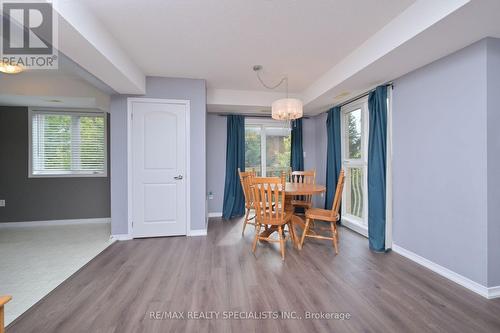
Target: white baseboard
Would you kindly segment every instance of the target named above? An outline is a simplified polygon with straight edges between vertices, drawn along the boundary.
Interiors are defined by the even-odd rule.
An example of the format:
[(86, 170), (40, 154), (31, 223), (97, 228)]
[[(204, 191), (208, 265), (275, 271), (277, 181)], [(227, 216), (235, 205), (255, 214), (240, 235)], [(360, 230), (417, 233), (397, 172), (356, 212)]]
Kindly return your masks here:
[[(207, 229), (197, 229), (195, 230), (189, 230), (187, 234), (187, 236), (191, 237), (200, 236), (206, 236), (207, 234)], [(119, 241), (124, 241), (133, 239), (132, 235), (128, 234), (115, 234), (110, 236), (111, 239)]]
[(488, 298), (491, 299), (496, 298), (500, 298), (500, 286), (497, 286), (493, 287), (489, 287), (488, 290)]
[(132, 240), (132, 236), (129, 234), (114, 234), (109, 237), (113, 240), (120, 241)]
[(211, 217), (222, 217), (222, 212), (210, 212), (212, 213), (208, 213), (208, 217), (210, 218)]
[(206, 236), (207, 234), (207, 229), (198, 229), (194, 230), (189, 230), (187, 236), (191, 237), (200, 236)]
[(367, 238), (368, 238), (368, 229), (354, 223), (345, 218), (342, 218), (342, 225), (358, 233)]
[(107, 224), (111, 223), (111, 218), (91, 218), (87, 219), (74, 219), (56, 220), (34, 221), (16, 222), (12, 222), (0, 223), (0, 228), (15, 227), (28, 227), (51, 226), (73, 225), (80, 224)]
[(423, 266), (448, 279), (488, 299), (496, 298), (500, 297), (500, 286), (494, 287), (489, 287), (484, 286), (442, 266), (431, 261), (419, 255), (401, 247), (393, 243), (392, 250), (397, 253)]

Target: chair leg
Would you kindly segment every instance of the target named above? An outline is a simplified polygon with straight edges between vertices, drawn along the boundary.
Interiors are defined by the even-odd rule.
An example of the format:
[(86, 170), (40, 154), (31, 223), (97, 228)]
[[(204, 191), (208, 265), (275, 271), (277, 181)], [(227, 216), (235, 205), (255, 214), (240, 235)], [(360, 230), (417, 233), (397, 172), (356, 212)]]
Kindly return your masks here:
[(255, 230), (255, 237), (253, 243), (252, 252), (255, 253), (256, 247), (260, 232), (261, 225), (259, 224), (258, 224)]
[(291, 219), (288, 223), (288, 226), (290, 235), (292, 242), (293, 247), (297, 246), (296, 245), (296, 241), (295, 230), (293, 226), (292, 220)]
[(336, 236), (337, 244), (339, 244), (339, 234), (336, 222), (335, 224)]
[(333, 245), (335, 249), (336, 254), (338, 254), (338, 236), (337, 229), (335, 223), (336, 222), (332, 222), (331, 224), (330, 222), (332, 233), (332, 235)]
[(249, 217), (250, 209), (248, 208), (246, 213), (243, 226), (242, 235), (243, 236), (244, 236), (244, 232), (247, 224), (249, 220), (248, 217)]
[(310, 223), (310, 219), (308, 218), (306, 218), (306, 223), (303, 232), (300, 242), (299, 247), (299, 249), (302, 249), (303, 244), (307, 233), (309, 228)]
[(280, 248), (281, 252), (282, 260), (284, 260), (285, 254), (285, 245), (284, 240), (283, 229), (281, 225), (278, 226), (278, 230), (280, 241)]

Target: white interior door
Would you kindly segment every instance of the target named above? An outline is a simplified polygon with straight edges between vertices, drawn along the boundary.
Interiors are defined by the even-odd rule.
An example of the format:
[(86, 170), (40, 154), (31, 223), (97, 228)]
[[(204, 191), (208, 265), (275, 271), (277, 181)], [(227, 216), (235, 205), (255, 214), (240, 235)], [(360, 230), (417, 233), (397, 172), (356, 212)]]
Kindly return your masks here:
[(187, 155), (186, 126), (186, 116), (189, 106), (185, 103), (166, 102), (156, 101), (134, 101), (130, 102), (131, 112), (132, 181), (132, 223), (133, 237), (148, 237), (186, 235), (187, 224), (186, 199), (186, 159)]

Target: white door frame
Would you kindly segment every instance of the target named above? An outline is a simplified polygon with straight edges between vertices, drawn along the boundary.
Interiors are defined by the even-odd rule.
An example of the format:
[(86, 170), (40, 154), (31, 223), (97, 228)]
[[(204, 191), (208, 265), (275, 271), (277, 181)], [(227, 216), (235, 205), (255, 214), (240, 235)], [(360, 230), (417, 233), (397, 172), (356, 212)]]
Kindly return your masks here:
[[(369, 133), (369, 121), (368, 96), (364, 96), (341, 107), (341, 161), (342, 167), (347, 174), (346, 167), (359, 167), (363, 168), (364, 175), (363, 179), (363, 183), (365, 194), (363, 198), (363, 211), (364, 221), (368, 222), (368, 178), (367, 174), (368, 170), (368, 155)], [(361, 143), (361, 147), (363, 155), (363, 159), (359, 161), (346, 158), (347, 149), (346, 148), (348, 144), (344, 135), (346, 128), (344, 117), (347, 113), (357, 110), (357, 109), (361, 109), (361, 125), (364, 135)], [(342, 205), (342, 223), (347, 227), (368, 238), (368, 223), (365, 227), (358, 217), (347, 214), (344, 210), (346, 209), (346, 205)], [(345, 201), (346, 191), (343, 190), (342, 201)]]
[(186, 173), (185, 177), (186, 185), (186, 232), (189, 236), (191, 228), (191, 203), (190, 178), (191, 174), (190, 161), (190, 100), (166, 99), (142, 98), (127, 98), (127, 190), (128, 188), (127, 203), (128, 235), (133, 239), (133, 228), (132, 224), (133, 210), (132, 199), (133, 201), (133, 168), (132, 129), (132, 102), (151, 103), (178, 104), (185, 105), (187, 110), (186, 117)]
[(385, 246), (386, 250), (388, 249), (392, 249), (393, 245), (393, 181), (392, 183), (393, 175), (393, 125), (393, 88), (391, 84), (387, 89), (388, 101), (389, 101), (387, 111), (387, 129), (386, 168), (386, 229)]

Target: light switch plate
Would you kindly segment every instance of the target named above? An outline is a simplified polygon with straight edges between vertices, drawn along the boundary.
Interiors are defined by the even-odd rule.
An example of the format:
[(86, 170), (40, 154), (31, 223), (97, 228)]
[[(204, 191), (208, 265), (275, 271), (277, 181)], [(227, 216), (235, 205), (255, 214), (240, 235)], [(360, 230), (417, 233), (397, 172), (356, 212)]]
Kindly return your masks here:
[(0, 202), (0, 207), (5, 207), (6, 203), (7, 202), (3, 199), (1, 199)]

